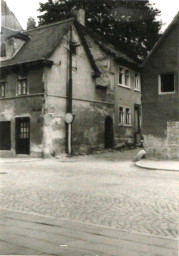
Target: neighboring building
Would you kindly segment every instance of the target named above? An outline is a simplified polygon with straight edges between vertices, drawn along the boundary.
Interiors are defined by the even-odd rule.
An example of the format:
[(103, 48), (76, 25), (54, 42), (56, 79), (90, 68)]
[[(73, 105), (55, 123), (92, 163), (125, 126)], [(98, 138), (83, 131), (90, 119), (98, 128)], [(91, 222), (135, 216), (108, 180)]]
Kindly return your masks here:
[(116, 49), (116, 48), (107, 42), (101, 37), (95, 33), (90, 29), (86, 27), (81, 27), (81, 31), (83, 31), (85, 38), (97, 64), (100, 67), (106, 71), (96, 80), (105, 83), (107, 77), (111, 82), (114, 87), (114, 91), (107, 92), (108, 95), (112, 95), (114, 92), (115, 109), (114, 107), (114, 120), (115, 146), (120, 147), (127, 144), (135, 144), (140, 145), (141, 141), (141, 111), (142, 113), (141, 104), (141, 77), (140, 70), (137, 64), (130, 58), (125, 54)]
[[(74, 154), (91, 152), (92, 150), (113, 147), (122, 141), (133, 143), (140, 131), (140, 106), (141, 102), (140, 87), (140, 75), (137, 65), (123, 53), (119, 52), (115, 48), (98, 38), (94, 38), (92, 32), (73, 18), (67, 20), (25, 31), (16, 33), (6, 28), (2, 29), (1, 68), (0, 93), (0, 148), (1, 156), (14, 156), (18, 154), (28, 154), (32, 156), (57, 155), (66, 151), (69, 130), (65, 121), (66, 113), (72, 111), (74, 118), (72, 126), (72, 150)], [(84, 24), (84, 13), (80, 10), (77, 20)], [(70, 78), (72, 74), (72, 100), (70, 92)], [(72, 71), (70, 62), (72, 55)]]
[(1, 0), (1, 26), (5, 27), (10, 29), (19, 31), (23, 29), (22, 28), (19, 22), (13, 13), (14, 12), (11, 12), (6, 3), (4, 0)]
[(142, 97), (143, 107), (143, 126), (144, 144), (148, 153), (151, 155), (160, 157), (179, 158), (179, 73), (178, 75), (179, 69), (179, 12), (154, 47), (144, 64), (143, 77)]

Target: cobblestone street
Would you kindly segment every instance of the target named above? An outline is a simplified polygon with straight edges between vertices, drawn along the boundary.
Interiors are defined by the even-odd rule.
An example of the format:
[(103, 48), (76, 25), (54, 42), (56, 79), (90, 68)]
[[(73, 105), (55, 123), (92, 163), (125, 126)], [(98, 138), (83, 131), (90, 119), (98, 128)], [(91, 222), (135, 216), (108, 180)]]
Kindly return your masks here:
[(131, 161), (108, 161), (101, 159), (80, 159), (68, 161), (52, 160), (42, 160), (30, 162), (12, 163), (0, 164), (1, 177), (0, 186), (0, 207), (10, 209), (56, 217), (64, 219), (118, 228), (125, 231), (133, 232), (137, 232), (165, 237), (177, 237), (177, 225), (179, 208), (178, 204), (179, 190), (179, 172), (151, 171), (135, 167)]

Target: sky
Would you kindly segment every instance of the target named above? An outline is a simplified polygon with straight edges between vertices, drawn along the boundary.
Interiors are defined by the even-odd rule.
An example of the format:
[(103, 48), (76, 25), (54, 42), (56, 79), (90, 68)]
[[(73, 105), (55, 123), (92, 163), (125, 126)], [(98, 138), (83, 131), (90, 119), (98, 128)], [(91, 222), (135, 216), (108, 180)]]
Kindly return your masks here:
[[(33, 16), (35, 19), (37, 24), (38, 24), (38, 20), (37, 16), (41, 14), (36, 10), (39, 8), (39, 2), (40, 2), (44, 3), (48, 1), (46, 0), (5, 0), (7, 4), (10, 9), (15, 15), (23, 28), (24, 29), (26, 29), (26, 26), (28, 17)], [(163, 32), (169, 24), (173, 19), (179, 10), (179, 0), (150, 0), (150, 3), (154, 3), (156, 8), (158, 8), (161, 12), (161, 16), (158, 18), (165, 24), (161, 27)]]

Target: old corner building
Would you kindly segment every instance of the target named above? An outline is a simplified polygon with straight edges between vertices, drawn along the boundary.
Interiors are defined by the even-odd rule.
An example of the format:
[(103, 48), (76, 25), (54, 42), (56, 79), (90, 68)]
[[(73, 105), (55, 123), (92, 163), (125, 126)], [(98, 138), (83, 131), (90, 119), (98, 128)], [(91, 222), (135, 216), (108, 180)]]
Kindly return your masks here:
[[(72, 125), (72, 153), (87, 153), (97, 149), (108, 148), (129, 143), (139, 143), (141, 130), (141, 97), (140, 70), (134, 61), (116, 49), (84, 25), (84, 13), (80, 11), (79, 17), (66, 20), (52, 24), (23, 31), (16, 31), (12, 28), (2, 27), (1, 52), (0, 105), (0, 156), (14, 156), (24, 154), (36, 157), (45, 156), (54, 156), (67, 151), (67, 139), (69, 131), (65, 120), (66, 112), (72, 112), (74, 117)], [(70, 82), (72, 86), (70, 90)]]
[(144, 64), (143, 71), (143, 85), (142, 89), (143, 109), (143, 130), (145, 147), (149, 155), (159, 158), (179, 159), (179, 77), (178, 73), (179, 69), (179, 12), (166, 30), (149, 55)]

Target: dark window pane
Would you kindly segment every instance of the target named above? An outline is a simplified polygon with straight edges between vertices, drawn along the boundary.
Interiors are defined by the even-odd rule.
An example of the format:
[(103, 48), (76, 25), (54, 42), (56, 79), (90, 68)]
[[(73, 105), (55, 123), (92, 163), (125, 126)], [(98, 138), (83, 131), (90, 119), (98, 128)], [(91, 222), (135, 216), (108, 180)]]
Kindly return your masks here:
[(6, 47), (5, 43), (1, 43), (0, 48), (1, 48), (0, 51), (0, 57), (5, 57), (6, 55)]
[(161, 92), (174, 92), (174, 74), (172, 73), (168, 74), (162, 74), (161, 77)]

